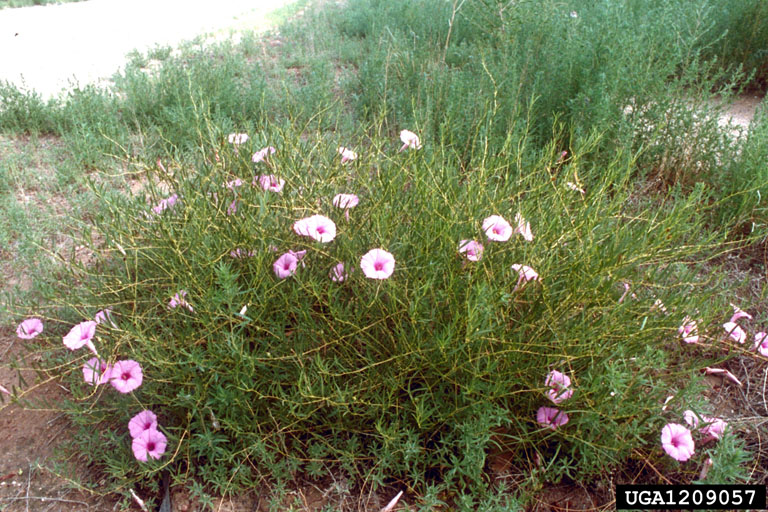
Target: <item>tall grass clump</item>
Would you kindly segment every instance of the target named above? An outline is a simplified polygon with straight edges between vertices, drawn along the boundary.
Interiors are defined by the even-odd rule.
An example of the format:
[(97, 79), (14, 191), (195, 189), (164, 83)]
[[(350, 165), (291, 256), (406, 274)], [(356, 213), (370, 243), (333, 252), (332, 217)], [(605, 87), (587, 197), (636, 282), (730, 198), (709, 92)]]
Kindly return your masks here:
[[(80, 429), (76, 442), (89, 450), (82, 455), (106, 473), (113, 488), (126, 489), (165, 469), (179, 482), (198, 479), (210, 493), (224, 494), (268, 482), (279, 490), (299, 476), (318, 479), (331, 472), (348, 476), (360, 487), (376, 489), (400, 482), (424, 498), (424, 508), (435, 499), (468, 509), (500, 499), (488, 469), (491, 453), (511, 453), (514, 466), (531, 475), (526, 486), (546, 478), (584, 480), (618, 466), (639, 451), (661, 459), (658, 438), (663, 425), (680, 415), (660, 409), (666, 395), (676, 395), (675, 410), (700, 403), (680, 382), (692, 378), (692, 364), (720, 359), (731, 345), (704, 328), (721, 310), (682, 263), (711, 255), (720, 235), (702, 236), (704, 187), (680, 201), (648, 207), (633, 199), (633, 155), (621, 152), (607, 165), (590, 165), (587, 156), (599, 143), (599, 133), (581, 142), (570, 163), (558, 162), (556, 152), (516, 148), (531, 157), (525, 165), (503, 154), (466, 173), (446, 161), (443, 148), (415, 143), (398, 153), (400, 143), (372, 135), (355, 160), (344, 163), (320, 132), (300, 135), (302, 126), (273, 125), (242, 144), (220, 146), (227, 135), (210, 124), (194, 166), (166, 161), (148, 177), (152, 192), (149, 202), (96, 189), (106, 213), (94, 221), (93, 264), (71, 266), (82, 288), (49, 298), (69, 321), (50, 328), (52, 336), (100, 310), (112, 310), (109, 323), (103, 317), (92, 340), (106, 366), (129, 360), (139, 363), (144, 381), (129, 393), (84, 382), (82, 368), (93, 355), (76, 352), (65, 355), (73, 397), (67, 407)], [(128, 429), (129, 420), (144, 409), (153, 412), (168, 444), (158, 461), (138, 462)], [(685, 314), (698, 318), (706, 351), (682, 342), (677, 333)], [(335, 223), (314, 241), (300, 222), (316, 214)], [(392, 254), (373, 279), (362, 262), (373, 248)], [(555, 371), (571, 379), (561, 398), (548, 381)], [(339, 193), (356, 194), (360, 204), (346, 210), (333, 205)], [(275, 140), (283, 142), (261, 162), (253, 164), (251, 154)], [(508, 220), (512, 226), (492, 228), (494, 215)]]

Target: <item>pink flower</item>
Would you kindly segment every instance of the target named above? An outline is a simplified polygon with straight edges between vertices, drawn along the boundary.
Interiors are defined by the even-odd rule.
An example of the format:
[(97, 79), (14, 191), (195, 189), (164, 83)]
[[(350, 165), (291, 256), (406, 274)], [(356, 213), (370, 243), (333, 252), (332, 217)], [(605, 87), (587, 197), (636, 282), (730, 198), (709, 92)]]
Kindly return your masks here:
[(330, 277), (333, 282), (340, 282), (344, 281), (347, 277), (343, 263), (338, 263), (331, 269)]
[(695, 412), (691, 410), (686, 410), (683, 414), (684, 421), (688, 424), (689, 427), (693, 429), (697, 428), (699, 423), (699, 419)]
[(282, 279), (290, 276), (294, 274), (297, 268), (297, 265), (299, 260), (295, 254), (291, 252), (287, 252), (280, 256), (273, 264), (273, 269), (278, 278)]
[(465, 254), (466, 258), (470, 261), (479, 261), (481, 260), (484, 249), (483, 245), (473, 240), (461, 240), (459, 246), (459, 252)]
[(707, 437), (704, 442), (721, 439), (728, 425), (726, 422), (719, 418), (702, 416), (702, 421), (707, 424), (700, 428), (700, 432)]
[(21, 322), (18, 326), (16, 332), (18, 337), (22, 339), (31, 339), (39, 335), (43, 330), (43, 324), (41, 320), (37, 318), (30, 318)]
[(518, 264), (513, 264), (511, 267), (514, 271), (518, 272), (519, 277), (517, 283), (513, 290), (514, 291), (527, 283), (531, 281), (538, 280), (539, 276), (537, 272), (529, 266)]
[(400, 138), (404, 145), (400, 148), (399, 152), (403, 151), (407, 148), (415, 149), (417, 150), (422, 148), (419, 138), (416, 134), (408, 130), (402, 130), (400, 134)]
[(104, 384), (108, 382), (110, 378), (112, 367), (104, 361), (95, 357), (88, 360), (83, 366), (83, 374), (85, 383), (92, 386), (97, 385)]
[(357, 195), (353, 194), (337, 194), (333, 199), (333, 205), (337, 207), (347, 209), (356, 207), (359, 203), (359, 199)]
[[(297, 261), (302, 261), (305, 256), (306, 256), (307, 252), (307, 250), (303, 250), (297, 251), (289, 250), (288, 252), (295, 257), (296, 257)], [(303, 262), (301, 266), (304, 266)]]
[(231, 251), (230, 254), (231, 257), (237, 259), (243, 259), (248, 257), (252, 257), (256, 255), (256, 252), (252, 250), (246, 250), (238, 248)]
[(768, 334), (765, 332), (759, 332), (755, 334), (755, 344), (754, 348), (759, 351), (761, 355), (768, 357)]
[(533, 240), (533, 237), (530, 226), (530, 223), (524, 219), (520, 213), (516, 213), (515, 222), (517, 226), (513, 232), (522, 235), (525, 240), (529, 242)]
[(733, 373), (728, 370), (717, 368), (705, 367), (703, 372), (707, 375), (714, 375), (729, 379), (741, 388), (742, 384), (739, 380)]
[(699, 339), (697, 332), (697, 323), (688, 316), (685, 316), (682, 325), (678, 328), (678, 333), (682, 338), (684, 342), (689, 343), (698, 343)]
[(227, 215), (230, 216), (236, 213), (237, 211), (237, 201), (235, 198), (230, 204), (227, 209)]
[(158, 424), (156, 415), (152, 412), (148, 410), (143, 410), (130, 419), (128, 426), (131, 437), (135, 439), (137, 437), (147, 430), (157, 430)]
[(739, 326), (733, 322), (726, 322), (723, 326), (730, 339), (739, 343), (742, 344), (746, 341), (747, 337), (746, 332)]
[(95, 347), (93, 346), (92, 339), (95, 335), (96, 323), (95, 321), (84, 321), (73, 327), (63, 339), (64, 344), (73, 351), (87, 345), (89, 349), (97, 355)]
[(228, 181), (225, 186), (229, 189), (232, 190), (243, 185), (243, 181), (239, 178), (237, 178), (234, 180)]
[(148, 456), (158, 460), (165, 452), (167, 444), (167, 439), (162, 433), (155, 429), (150, 429), (143, 432), (133, 439), (132, 446), (133, 453), (136, 459), (142, 462), (146, 462)]
[(694, 444), (691, 433), (687, 428), (679, 424), (673, 423), (668, 423), (662, 430), (661, 441), (664, 451), (674, 459), (682, 462), (687, 460), (694, 454)]
[(356, 159), (358, 155), (350, 149), (343, 147), (338, 147), (338, 151), (342, 156), (341, 164), (343, 164)]
[(113, 328), (117, 328), (117, 327), (112, 318), (112, 313), (111, 309), (107, 308), (106, 309), (98, 311), (95, 316), (94, 319), (97, 325), (100, 324), (105, 323), (108, 321)]
[(163, 199), (159, 202), (157, 206), (153, 207), (152, 210), (155, 214), (159, 214), (169, 208), (173, 207), (177, 202), (179, 198), (177, 194), (173, 194), (167, 198)]
[(482, 228), (488, 238), (493, 241), (499, 241), (501, 242), (509, 240), (513, 232), (511, 225), (503, 218), (497, 215), (493, 215), (488, 217), (483, 221)]
[(333, 202), (334, 206), (345, 209), (345, 217), (348, 222), (349, 220), (349, 209), (356, 207), (359, 203), (359, 199), (357, 195), (353, 194), (338, 194), (334, 197)]
[(394, 270), (395, 260), (392, 254), (382, 249), (377, 248), (369, 251), (362, 257), (360, 265), (366, 277), (373, 279), (386, 279), (390, 277)]
[(128, 393), (136, 389), (141, 385), (143, 378), (141, 367), (135, 360), (122, 360), (115, 363), (110, 374), (110, 382), (115, 389), (122, 393)]
[(540, 407), (537, 412), (537, 422), (543, 426), (553, 430), (565, 424), (570, 420), (566, 413), (560, 411), (556, 408), (548, 407)]
[[(704, 439), (704, 443), (721, 438), (728, 424), (721, 419), (714, 417), (709, 417), (701, 415), (701, 421), (705, 424), (698, 429), (703, 435), (708, 436)], [(695, 429), (699, 427), (699, 417), (691, 410), (686, 410), (684, 413), (684, 419), (691, 429)]]
[(231, 133), (228, 137), (228, 141), (230, 144), (239, 145), (244, 143), (249, 140), (249, 136), (245, 133)]
[(262, 188), (264, 190), (280, 193), (284, 186), (285, 180), (278, 177), (274, 175), (261, 175), (255, 179), (253, 184), (255, 185), (258, 183)]
[(303, 236), (308, 236), (319, 242), (327, 243), (333, 240), (336, 235), (336, 224), (330, 219), (321, 215), (314, 215), (295, 222), (293, 228), (296, 233)]
[(573, 390), (569, 388), (571, 381), (568, 376), (558, 371), (554, 370), (549, 372), (544, 385), (551, 388), (547, 394), (548, 398), (553, 402), (557, 404), (568, 399), (572, 396)]
[(169, 309), (173, 309), (179, 306), (186, 307), (190, 312), (194, 312), (193, 308), (186, 300), (187, 292), (184, 290), (180, 290), (170, 299), (168, 307)]
[(734, 323), (738, 321), (739, 319), (744, 318), (751, 320), (753, 319), (752, 315), (742, 310), (737, 306), (731, 304), (734, 311), (734, 313), (728, 322)]
[(276, 148), (272, 147), (273, 146), (268, 146), (253, 154), (252, 157), (252, 161), (255, 163), (263, 162), (267, 159), (268, 155), (276, 153)]

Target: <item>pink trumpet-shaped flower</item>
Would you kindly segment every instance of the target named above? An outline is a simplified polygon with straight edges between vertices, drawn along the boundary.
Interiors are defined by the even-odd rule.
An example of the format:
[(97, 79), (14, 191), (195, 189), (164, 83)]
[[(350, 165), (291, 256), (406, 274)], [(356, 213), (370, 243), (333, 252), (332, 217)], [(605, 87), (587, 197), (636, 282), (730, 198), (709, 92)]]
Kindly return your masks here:
[(740, 319), (745, 318), (752, 320), (753, 316), (745, 311), (741, 310), (737, 305), (731, 304), (734, 311), (734, 313), (728, 322), (735, 323)]
[(307, 236), (322, 243), (327, 243), (333, 240), (336, 235), (336, 224), (330, 219), (321, 215), (314, 215), (295, 222), (293, 228), (296, 233), (302, 236)]
[[(303, 250), (297, 251), (289, 250), (288, 252), (292, 255), (296, 257), (297, 261), (302, 261), (302, 259), (306, 256), (307, 252), (307, 250)], [(301, 266), (304, 266), (303, 262)]]
[(554, 370), (549, 372), (544, 385), (551, 389), (547, 393), (548, 398), (553, 402), (557, 404), (568, 399), (573, 395), (573, 391), (570, 387), (571, 383), (571, 379), (566, 375), (558, 371)]
[(235, 179), (227, 182), (225, 185), (228, 189), (233, 190), (238, 187), (242, 186), (244, 182), (239, 178)]
[(492, 215), (483, 220), (482, 228), (488, 238), (493, 241), (499, 241), (501, 242), (509, 240), (514, 231), (511, 226), (503, 217), (496, 215)]
[(103, 384), (107, 383), (110, 379), (112, 367), (105, 362), (96, 357), (95, 357), (88, 360), (83, 366), (83, 374), (85, 383), (92, 386)]
[(177, 194), (173, 194), (167, 198), (161, 199), (157, 206), (153, 207), (152, 210), (155, 214), (159, 214), (168, 209), (172, 207), (178, 202), (179, 198)]
[(87, 346), (94, 354), (98, 355), (91, 339), (94, 337), (97, 323), (94, 321), (84, 321), (74, 326), (63, 339), (63, 342), (69, 349), (74, 350)]
[(193, 308), (186, 300), (187, 293), (186, 290), (180, 290), (170, 299), (168, 307), (169, 309), (173, 309), (180, 306), (185, 307), (191, 312), (195, 312)]
[(722, 438), (726, 428), (727, 428), (729, 424), (719, 418), (711, 418), (708, 416), (702, 416), (701, 419), (706, 425), (702, 426), (699, 430), (703, 435), (707, 436), (704, 440), (705, 444), (707, 442), (716, 440)]
[(266, 161), (267, 157), (272, 154), (276, 153), (276, 148), (272, 147), (273, 146), (268, 146), (253, 154), (252, 157), (252, 161), (255, 163)]
[(754, 348), (762, 355), (768, 357), (768, 334), (765, 332), (759, 332), (755, 334), (755, 343)]
[(683, 414), (684, 421), (686, 422), (691, 429), (696, 429), (699, 424), (699, 418), (694, 411), (690, 410), (686, 410)]
[(721, 439), (728, 424), (720, 418), (704, 416), (701, 416), (701, 421), (704, 425), (699, 428), (700, 422), (699, 417), (691, 410), (686, 410), (684, 413), (684, 419), (691, 429), (699, 429), (700, 432), (707, 437), (704, 440), (705, 443), (713, 440)]
[(421, 145), (419, 137), (414, 133), (408, 130), (402, 130), (400, 134), (400, 138), (404, 145), (400, 148), (399, 152), (403, 152), (406, 148), (417, 149), (415, 150), (421, 149), (422, 145)]
[(339, 147), (338, 150), (339, 154), (341, 154), (342, 158), (341, 163), (343, 164), (348, 162), (357, 159), (358, 154), (350, 149), (343, 147)]
[(359, 197), (354, 194), (337, 194), (333, 199), (333, 205), (339, 208), (347, 209), (356, 207), (359, 202)]
[(299, 260), (295, 254), (291, 252), (287, 252), (280, 256), (273, 264), (273, 269), (278, 278), (283, 279), (288, 277), (294, 274), (297, 268), (297, 265)]
[(564, 425), (570, 420), (567, 414), (555, 408), (549, 407), (540, 407), (537, 412), (537, 422), (541, 425), (549, 428), (553, 430), (560, 426)]
[(278, 193), (282, 192), (285, 182), (285, 180), (274, 175), (262, 175), (253, 180), (255, 181), (252, 184), (261, 186), (263, 190), (266, 190)]
[(713, 417), (702, 416), (702, 420), (705, 424), (699, 430), (703, 435), (707, 436), (704, 440), (704, 442), (721, 439), (728, 425), (725, 421), (719, 418)]
[(148, 461), (148, 456), (155, 459), (160, 459), (165, 452), (167, 444), (167, 439), (161, 432), (155, 429), (150, 429), (143, 432), (133, 439), (132, 446), (133, 453), (136, 459), (142, 462)]
[(515, 287), (514, 287), (513, 291), (515, 291), (527, 283), (539, 279), (539, 274), (535, 270), (528, 266), (519, 264), (514, 264), (510, 267), (515, 271), (518, 272), (519, 277)]
[(137, 437), (147, 430), (157, 430), (158, 424), (156, 415), (152, 411), (144, 410), (131, 418), (128, 425), (129, 430), (131, 437), (135, 439)]
[(664, 451), (674, 459), (682, 462), (688, 460), (694, 453), (694, 444), (691, 433), (685, 426), (674, 423), (668, 423), (662, 430), (661, 441)]
[(236, 213), (238, 208), (237, 207), (237, 201), (235, 198), (230, 204), (227, 209), (227, 215), (230, 216)]
[(360, 265), (366, 277), (373, 279), (387, 279), (392, 275), (395, 265), (395, 260), (392, 254), (382, 249), (377, 248), (371, 250), (362, 257)]
[(747, 334), (740, 326), (733, 322), (726, 322), (723, 327), (730, 339), (741, 344), (745, 342), (747, 338)]
[(248, 134), (244, 133), (232, 133), (228, 135), (228, 141), (230, 144), (239, 145), (248, 142), (249, 138)]
[(39, 335), (43, 330), (43, 324), (41, 320), (37, 318), (30, 318), (26, 319), (19, 324), (16, 331), (18, 337), (22, 339), (31, 339)]
[(230, 257), (237, 259), (243, 259), (256, 256), (256, 251), (237, 248), (230, 252)]
[(335, 265), (331, 270), (330, 277), (333, 282), (343, 282), (347, 277), (345, 270), (344, 264), (340, 262)]
[(533, 235), (530, 227), (530, 223), (519, 213), (517, 213), (515, 217), (516, 228), (514, 229), (514, 233), (522, 235), (525, 240), (529, 242), (533, 240)]
[(687, 343), (698, 343), (699, 339), (697, 328), (697, 323), (688, 316), (685, 316), (681, 325), (678, 330), (678, 334), (682, 337), (683, 341)]
[(136, 389), (141, 385), (143, 378), (141, 367), (135, 360), (122, 360), (115, 363), (110, 374), (110, 384), (118, 391), (122, 393), (128, 393)]
[(114, 321), (112, 317), (112, 313), (111, 309), (107, 308), (99, 311), (95, 314), (94, 321), (98, 324), (109, 322), (113, 328), (118, 328)]
[(333, 202), (334, 206), (345, 209), (345, 219), (349, 222), (349, 209), (356, 207), (359, 203), (359, 199), (357, 195), (353, 194), (338, 194), (334, 197)]
[(474, 240), (461, 240), (459, 246), (459, 252), (465, 255), (468, 260), (476, 262), (481, 260), (484, 249), (483, 245), (478, 242)]

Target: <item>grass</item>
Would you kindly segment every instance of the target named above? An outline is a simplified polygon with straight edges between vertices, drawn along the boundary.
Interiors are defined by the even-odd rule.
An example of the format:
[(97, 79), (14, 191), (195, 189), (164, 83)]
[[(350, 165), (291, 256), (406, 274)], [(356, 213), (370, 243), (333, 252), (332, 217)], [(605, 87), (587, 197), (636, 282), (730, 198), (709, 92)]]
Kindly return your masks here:
[[(722, 328), (736, 303), (752, 312), (764, 302), (764, 290), (740, 297), (750, 272), (764, 272), (767, 124), (760, 112), (744, 138), (735, 141), (719, 123), (713, 100), (764, 84), (763, 71), (751, 52), (768, 41), (757, 25), (748, 33), (726, 30), (760, 10), (754, 3), (697, 2), (522, 2), (490, 5), (486, 0), (305, 4), (287, 14), (278, 33), (210, 46), (193, 41), (178, 52), (166, 47), (134, 55), (109, 91), (85, 87), (48, 102), (8, 84), (0, 86), (0, 123), (5, 129), (2, 236), (14, 257), (5, 261), (14, 274), (34, 268), (38, 277), (28, 290), (7, 294), (10, 314), (45, 317), (47, 354), (41, 365), (60, 368), (74, 398), (64, 405), (78, 429), (74, 447), (105, 479), (98, 492), (156, 491), (157, 475), (164, 472), (204, 503), (262, 485), (270, 489), (272, 509), (285, 509), (291, 486), (333, 477), (358, 496), (404, 489), (418, 509), (507, 510), (524, 507), (545, 483), (603, 481), (609, 471), (623, 482), (691, 483), (708, 456), (715, 460), (706, 483), (761, 482), (748, 460), (765, 465), (765, 454), (751, 442), (765, 427), (735, 416), (723, 440), (707, 444), (694, 432), (698, 450), (689, 462), (674, 462), (659, 446), (660, 429), (689, 409), (708, 416), (719, 413), (700, 371), (705, 366), (764, 365), (764, 358), (727, 338)], [(73, 325), (109, 306), (117, 325), (97, 327), (98, 348), (106, 363), (136, 359), (144, 372), (144, 384), (130, 395), (82, 382), (82, 365), (90, 355), (62, 350), (60, 340)], [(169, 447), (162, 459), (136, 462), (125, 424), (142, 409), (155, 410)], [(512, 221), (519, 213), (532, 224), (533, 240), (489, 241), (481, 224), (494, 213)], [(326, 245), (296, 235), (292, 224), (315, 213), (334, 219), (337, 237)], [(378, 246), (395, 255), (395, 273), (387, 280), (368, 280), (359, 267), (361, 255)], [(545, 378), (553, 369), (571, 376), (574, 396), (559, 405), (547, 400)], [(279, 280), (271, 267), (288, 250), (308, 252), (291, 277)], [(569, 422), (552, 430), (536, 423), (537, 410), (548, 405), (568, 413)], [(687, 314), (697, 320), (701, 343), (684, 344), (676, 332)], [(347, 217), (331, 204), (335, 193), (355, 193), (362, 199)], [(469, 262), (457, 250), (465, 238), (485, 245), (481, 261)], [(270, 174), (286, 180), (281, 194), (251, 184), (255, 176)], [(514, 264), (533, 266), (541, 278), (519, 289)], [(423, 149), (398, 152), (404, 127), (420, 135)], [(56, 141), (44, 149), (47, 180), (32, 156), (40, 141)], [(64, 196), (76, 212), (63, 224), (54, 198)], [(351, 272), (343, 283), (332, 283), (328, 272), (339, 261)], [(72, 234), (65, 257), (54, 243), (64, 224)], [(170, 298), (184, 290), (194, 310), (168, 307)], [(180, 201), (158, 215), (150, 209), (175, 192)], [(269, 145), (278, 151), (255, 165), (250, 155)], [(359, 153), (356, 161), (341, 164), (339, 145)], [(227, 144), (228, 133), (249, 133), (244, 145)], [(765, 314), (761, 308), (748, 330), (757, 331)], [(249, 258), (232, 258), (234, 249), (255, 253)], [(734, 282), (733, 261), (747, 277)], [(136, 180), (144, 184), (139, 193), (125, 193)], [(246, 184), (230, 190), (225, 185), (238, 177)], [(501, 476), (491, 469), (506, 460)]]
[(43, 5), (58, 4), (81, 1), (84, 0), (0, 0), (0, 9), (7, 8), (13, 8), (33, 6)]

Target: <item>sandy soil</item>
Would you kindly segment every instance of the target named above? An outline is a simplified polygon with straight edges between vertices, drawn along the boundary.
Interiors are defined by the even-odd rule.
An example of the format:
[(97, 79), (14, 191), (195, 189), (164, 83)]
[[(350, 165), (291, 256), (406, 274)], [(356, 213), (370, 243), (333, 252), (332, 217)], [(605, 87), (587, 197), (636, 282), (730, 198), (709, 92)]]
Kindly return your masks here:
[(163, 0), (90, 0), (83, 2), (0, 10), (0, 79), (26, 86), (39, 92), (46, 98), (57, 95), (61, 90), (71, 84), (104, 83), (125, 61), (125, 56), (134, 49), (145, 50), (156, 45), (171, 45), (209, 32), (224, 36), (229, 30), (246, 29), (261, 30), (270, 26), (265, 16), (296, 0), (219, 0), (215, 1)]

